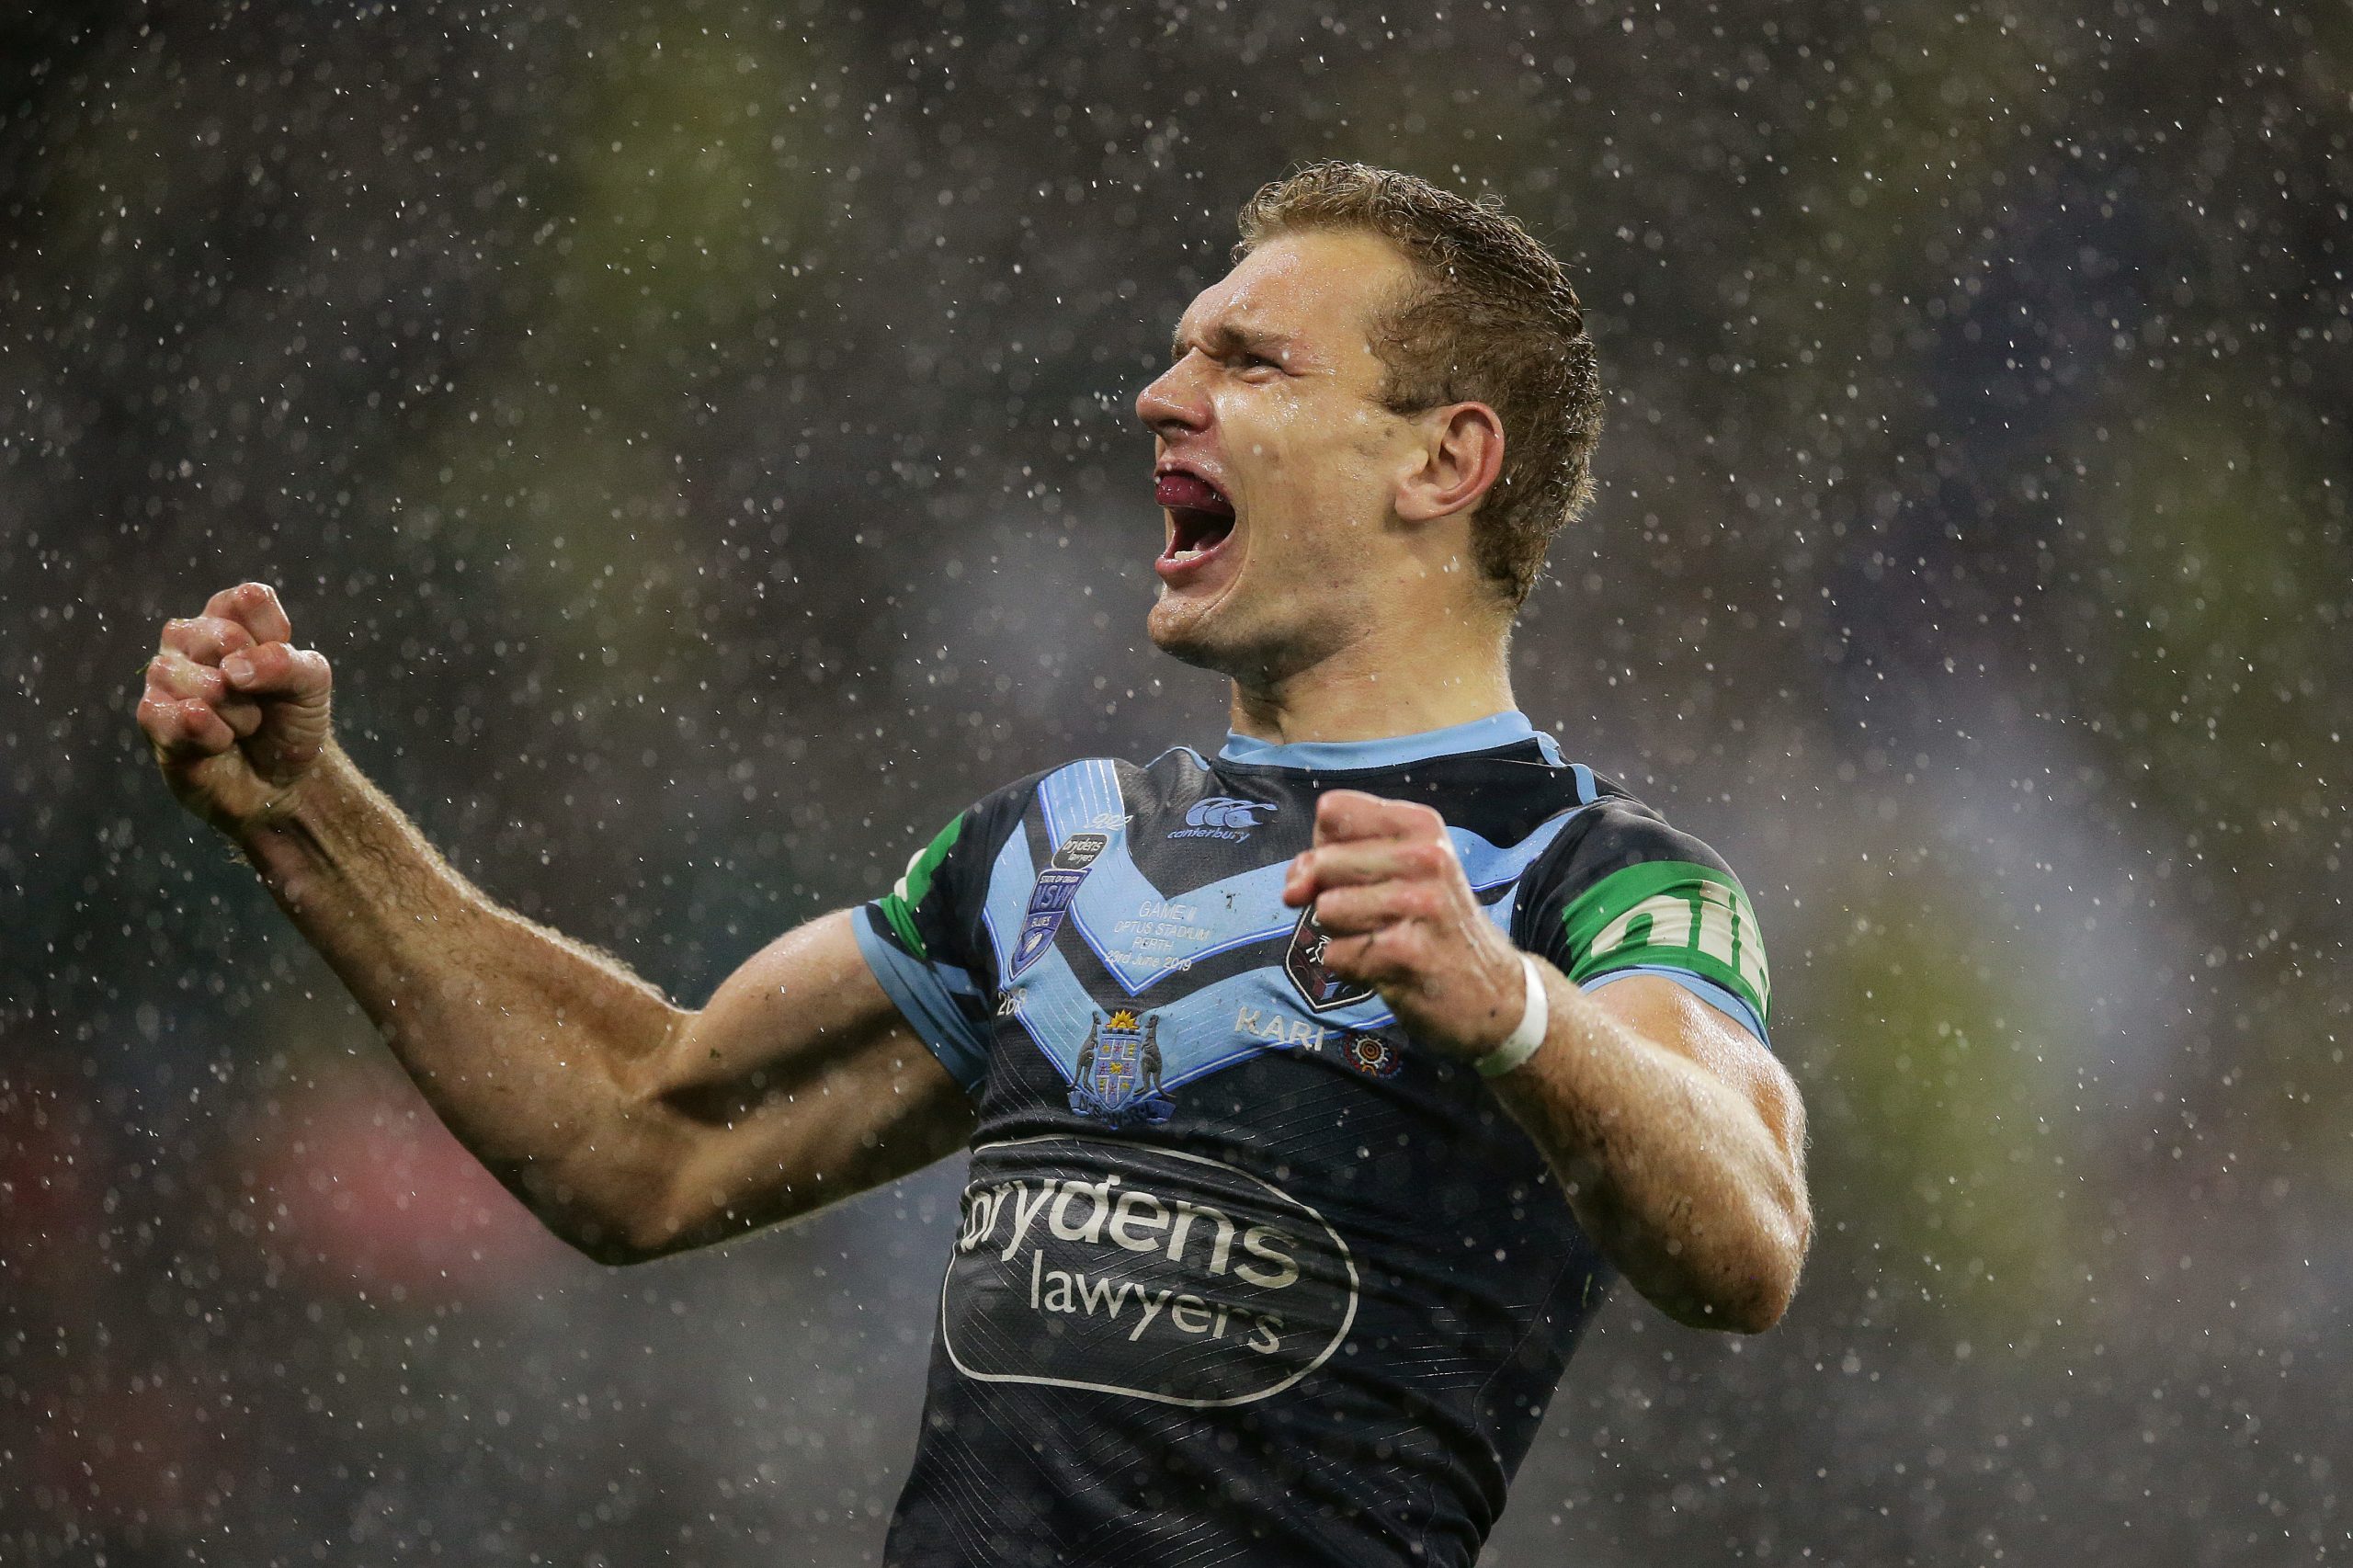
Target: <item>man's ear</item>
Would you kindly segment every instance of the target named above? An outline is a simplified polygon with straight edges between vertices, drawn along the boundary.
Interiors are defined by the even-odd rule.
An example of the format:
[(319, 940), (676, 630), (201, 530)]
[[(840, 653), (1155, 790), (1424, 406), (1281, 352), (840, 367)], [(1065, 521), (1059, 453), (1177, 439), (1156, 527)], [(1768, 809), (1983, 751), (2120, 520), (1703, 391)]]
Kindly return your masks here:
[(1408, 522), (1432, 521), (1465, 511), (1476, 504), (1497, 482), (1506, 441), (1500, 418), (1489, 405), (1475, 402), (1450, 404), (1428, 411), (1416, 418), (1424, 441), (1409, 470), (1399, 482), (1395, 504), (1398, 516)]

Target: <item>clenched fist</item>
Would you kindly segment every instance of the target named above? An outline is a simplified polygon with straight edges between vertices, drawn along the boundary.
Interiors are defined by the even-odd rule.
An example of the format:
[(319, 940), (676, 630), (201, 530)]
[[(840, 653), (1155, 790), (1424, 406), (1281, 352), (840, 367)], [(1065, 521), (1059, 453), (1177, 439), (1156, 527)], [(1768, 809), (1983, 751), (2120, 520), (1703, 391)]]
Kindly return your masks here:
[(197, 618), (168, 621), (148, 670), (136, 714), (167, 782), (183, 805), (227, 833), (236, 833), (278, 814), (328, 744), (331, 673), (323, 654), (291, 645), (291, 626), (271, 586), (249, 582), (213, 595)]
[(1478, 903), (1439, 813), (1426, 805), (1386, 800), (1354, 790), (1334, 790), (1318, 798), (1312, 848), (1295, 858), (1287, 871), (1283, 898), (1291, 906), (1313, 905), (1316, 924), (1328, 935), (1322, 961), (1340, 976), (1374, 984), (1413, 1037), (1469, 1059), (1486, 1053), (1511, 1033), (1526, 1004), (1526, 981), (1518, 951)]

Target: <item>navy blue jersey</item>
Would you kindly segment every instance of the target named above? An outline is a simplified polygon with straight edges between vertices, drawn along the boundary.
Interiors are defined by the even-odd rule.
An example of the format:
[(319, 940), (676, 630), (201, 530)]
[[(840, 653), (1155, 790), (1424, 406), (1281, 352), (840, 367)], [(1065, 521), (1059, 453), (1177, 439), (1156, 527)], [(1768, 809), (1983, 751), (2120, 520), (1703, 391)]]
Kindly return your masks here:
[(1428, 734), (1363, 743), (1271, 745), (1236, 736), (1215, 761), (1179, 748), (1149, 764), (1082, 760), (992, 794), (949, 824), (857, 923), (866, 958), (909, 1022), (979, 1104), (971, 1172), (941, 1297), (925, 1419), (885, 1557), (905, 1568), (1028, 1564), (1471, 1564), (1609, 1272), (1538, 1152), (1476, 1073), (1408, 1039), (1376, 993), (1324, 968), (1313, 917), (1280, 902), (1287, 861), (1311, 845), (1316, 795), (1337, 786), (1433, 805), (1444, 817), (1471, 883), (1496, 926), (1589, 989), (1639, 972), (1667, 976), (1763, 1036), (1769, 993), (1764, 956), (1747, 898), (1717, 855), (1559, 750), (1516, 711)]

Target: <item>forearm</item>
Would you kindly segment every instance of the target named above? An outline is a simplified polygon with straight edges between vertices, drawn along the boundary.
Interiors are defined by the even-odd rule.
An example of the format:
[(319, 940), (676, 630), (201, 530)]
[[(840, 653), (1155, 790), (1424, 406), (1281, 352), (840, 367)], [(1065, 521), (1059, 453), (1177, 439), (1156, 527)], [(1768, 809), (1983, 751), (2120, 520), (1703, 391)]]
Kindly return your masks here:
[(624, 968), (495, 903), (459, 875), (339, 749), (330, 747), (288, 813), (242, 835), (241, 843), (277, 901), (349, 989), (453, 1133), (564, 1236), (593, 1247), (655, 1153), (647, 1146), (658, 1124), (631, 1090), (631, 1068), (651, 1059), (684, 1015)]
[(1545, 1044), (1525, 1065), (1491, 1082), (1498, 1096), (1555, 1167), (1580, 1222), (1643, 1294), (1677, 1319), (1699, 1326), (1755, 1331), (1777, 1321), (1790, 1296), (1808, 1237), (1805, 1198), (1791, 1158), (1745, 1095), (1688, 1058), (1647, 1039), (1545, 966), (1551, 1017)]
[(1580, 1223), (1620, 1270), (1660, 1308), (1692, 1324), (1757, 1331), (1777, 1321), (1793, 1292), (1810, 1229), (1802, 1176), (1803, 1114), (1793, 1085), (1759, 1043), (1728, 1017), (1658, 975), (1633, 974), (1613, 983), (1606, 1005), (1577, 990), (1551, 964), (1524, 956), (1496, 929), (1471, 888), (1444, 818), (1429, 806), (1335, 789), (1317, 799), (1314, 846), (1287, 868), (1284, 899), (1311, 912), (1326, 935), (1320, 957), (1336, 975), (1372, 983), (1412, 1036), (1465, 1062), (1489, 1056), (1518, 1032), (1531, 974), (1541, 982), (1549, 1023), (1533, 1056), (1487, 1081), (1558, 1173)]

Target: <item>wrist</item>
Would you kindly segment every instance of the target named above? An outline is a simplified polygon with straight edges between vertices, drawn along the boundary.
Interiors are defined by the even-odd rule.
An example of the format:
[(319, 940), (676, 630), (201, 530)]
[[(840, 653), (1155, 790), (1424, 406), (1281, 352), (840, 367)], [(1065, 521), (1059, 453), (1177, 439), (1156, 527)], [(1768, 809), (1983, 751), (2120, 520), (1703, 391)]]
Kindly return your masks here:
[(331, 740), (314, 762), (293, 779), (271, 790), (260, 802), (233, 821), (218, 824), (241, 852), (267, 875), (274, 871), (290, 875), (320, 848), (332, 827), (328, 821), (337, 797), (348, 794), (345, 786), (357, 768)]
[(1541, 968), (1530, 954), (1518, 954), (1522, 978), (1522, 1006), (1514, 1028), (1489, 1050), (1471, 1060), (1482, 1077), (1498, 1077), (1516, 1071), (1534, 1056), (1545, 1041), (1549, 1028), (1550, 1000)]

